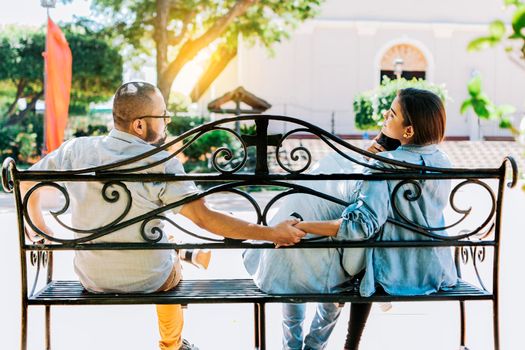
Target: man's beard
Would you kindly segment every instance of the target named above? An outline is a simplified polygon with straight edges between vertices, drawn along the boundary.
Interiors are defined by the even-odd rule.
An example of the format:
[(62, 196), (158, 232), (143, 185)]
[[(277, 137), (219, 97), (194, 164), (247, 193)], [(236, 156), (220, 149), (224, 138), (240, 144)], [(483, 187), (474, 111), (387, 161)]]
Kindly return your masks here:
[(150, 128), (148, 128), (147, 136), (145, 140), (147, 142), (152, 145), (156, 147), (158, 147), (164, 144), (167, 138), (166, 128), (164, 129), (162, 133), (159, 133)]
[(160, 137), (157, 141), (149, 143), (152, 145), (156, 147), (158, 147), (162, 146), (165, 142), (167, 138), (167, 134), (165, 133), (162, 134), (164, 135)]

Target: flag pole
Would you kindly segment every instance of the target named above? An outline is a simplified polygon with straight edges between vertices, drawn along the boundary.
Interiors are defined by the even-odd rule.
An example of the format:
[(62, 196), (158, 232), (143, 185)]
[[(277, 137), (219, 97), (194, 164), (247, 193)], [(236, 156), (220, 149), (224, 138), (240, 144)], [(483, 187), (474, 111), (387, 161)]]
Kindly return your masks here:
[[(48, 50), (47, 43), (47, 35), (48, 35), (47, 31), (48, 23), (50, 15), (50, 8), (55, 8), (56, 0), (41, 0), (41, 6), (45, 8), (47, 13), (46, 30), (45, 51), (46, 55)], [(44, 155), (47, 154), (47, 141), (46, 139), (47, 135), (46, 128), (47, 130), (46, 121), (46, 116), (48, 113), (47, 105), (45, 102), (44, 106), (43, 125), (43, 143), (42, 148), (43, 146), (42, 152)], [(44, 84), (43, 88), (44, 92), (44, 101), (47, 101), (46, 97), (47, 93), (47, 57), (44, 60), (44, 80), (43, 84)]]

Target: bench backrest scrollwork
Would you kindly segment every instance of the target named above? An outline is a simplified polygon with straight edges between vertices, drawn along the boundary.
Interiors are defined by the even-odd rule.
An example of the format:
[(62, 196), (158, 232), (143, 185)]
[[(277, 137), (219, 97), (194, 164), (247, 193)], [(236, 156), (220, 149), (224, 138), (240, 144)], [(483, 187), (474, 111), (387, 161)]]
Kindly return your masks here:
[[(21, 171), (12, 159), (5, 159), (2, 168), (2, 185), (5, 191), (14, 192), (17, 210), (23, 280), (27, 280), (27, 260), (38, 268), (37, 277), (41, 266), (46, 266), (52, 256), (47, 253), (56, 250), (206, 248), (272, 248), (273, 244), (255, 244), (234, 240), (203, 236), (185, 228), (164, 214), (176, 207), (196, 199), (220, 192), (227, 192), (245, 199), (255, 212), (258, 223), (267, 224), (270, 209), (278, 200), (294, 193), (306, 193), (344, 206), (350, 204), (343, 200), (301, 185), (302, 180), (325, 181), (358, 180), (368, 181), (399, 180), (391, 197), (392, 208), (400, 219), (388, 218), (389, 222), (419, 234), (422, 239), (415, 241), (348, 241), (331, 242), (313, 239), (304, 241), (296, 246), (313, 248), (332, 247), (457, 247), (457, 257), (467, 263), (470, 257), (474, 265), (485, 259), (485, 247), (493, 247), (493, 281), (497, 280), (502, 201), (506, 183), (507, 165), (512, 169), (512, 178), (508, 186), (513, 187), (517, 182), (517, 163), (510, 157), (505, 158), (499, 168), (462, 169), (458, 168), (436, 168), (411, 164), (381, 157), (363, 150), (305, 121), (285, 116), (261, 115), (247, 115), (218, 120), (192, 129), (162, 146), (119, 162), (90, 168), (61, 171)], [(96, 182), (102, 184), (101, 196), (108, 205), (118, 202), (122, 210), (113, 221), (99, 227), (80, 229), (66, 224), (59, 217), (69, 209), (71, 201), (65, 182)], [(443, 227), (430, 227), (409, 221), (396, 204), (399, 198), (409, 201), (417, 200), (421, 194), (421, 181), (454, 180), (449, 200), (450, 208), (459, 217)], [(216, 173), (179, 175), (147, 172), (153, 168), (177, 156), (205, 134), (219, 131), (229, 133), (237, 146), (236, 150), (221, 145), (209, 156)], [(132, 195), (127, 185), (132, 182), (173, 182), (186, 180), (209, 184), (200, 193), (132, 218), (127, 218), (132, 202)], [(308, 170), (314, 161), (312, 151), (301, 145), (290, 148), (284, 145), (299, 134), (308, 134), (318, 139), (326, 146), (354, 164), (373, 169), (372, 173), (309, 174)], [(74, 234), (64, 237), (51, 237), (37, 227), (28, 215), (28, 200), (40, 188), (53, 188), (59, 191), (64, 200), (63, 208), (50, 213), (61, 227)], [(477, 186), (485, 195), (490, 207), (472, 229), (466, 230), (460, 226), (473, 214), (473, 207), (462, 208), (456, 199), (466, 186)], [(101, 243), (97, 239), (134, 224), (140, 224), (143, 242)], [(172, 225), (201, 241), (197, 243), (159, 243), (165, 232), (153, 223), (159, 220)], [(279, 192), (263, 207), (246, 188), (251, 186), (278, 187), (285, 191)], [(253, 136), (238, 134), (230, 126), (237, 121), (255, 124), (256, 132)], [(247, 169), (249, 147), (255, 147), (255, 169)], [(382, 168), (370, 165), (362, 156), (380, 161), (395, 167)], [(26, 227), (31, 227), (43, 240), (31, 241), (26, 234)], [(20, 187), (22, 182), (37, 182), (22, 198)], [(284, 122), (287, 133), (270, 135), (269, 128), (275, 124), (281, 130)], [(156, 160), (144, 165), (144, 161), (154, 155)], [(276, 160), (269, 165), (269, 154)], [(496, 182), (496, 191), (488, 182)], [(27, 284), (23, 281), (23, 289), (27, 292)], [(449, 231), (447, 235), (439, 234), (445, 230)], [(52, 277), (48, 269), (48, 281)]]

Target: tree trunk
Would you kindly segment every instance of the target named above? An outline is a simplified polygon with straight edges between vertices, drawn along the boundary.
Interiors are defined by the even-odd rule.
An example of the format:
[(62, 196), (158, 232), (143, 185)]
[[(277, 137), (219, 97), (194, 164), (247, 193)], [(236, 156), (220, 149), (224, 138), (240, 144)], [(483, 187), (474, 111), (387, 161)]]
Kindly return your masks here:
[(164, 73), (168, 64), (168, 60), (167, 56), (168, 50), (168, 40), (167, 29), (169, 10), (169, 0), (156, 0), (156, 6), (157, 12), (156, 14), (154, 40), (156, 45), (156, 60), (157, 84), (167, 104), (169, 96), (169, 91), (171, 87), (171, 83), (168, 84), (163, 78), (165, 75)]
[(190, 95), (192, 102), (197, 102), (207, 90), (213, 81), (219, 76), (229, 63), (237, 54), (237, 42), (234, 47), (229, 47), (225, 45), (221, 45), (212, 56), (204, 72), (200, 77), (198, 81), (195, 86), (194, 86)]
[[(199, 37), (194, 39), (188, 39), (181, 47), (175, 59), (171, 61), (158, 77), (158, 86), (167, 102), (169, 98), (170, 90), (173, 82), (184, 66), (190, 61), (203, 49), (225, 33), (232, 22), (238, 17), (243, 15), (250, 7), (258, 2), (258, 0), (238, 0), (235, 5), (231, 8), (229, 12), (219, 19), (203, 34)], [(166, 27), (158, 29), (161, 30), (166, 30)]]
[(15, 125), (21, 123), (27, 114), (35, 109), (37, 101), (42, 97), (44, 92), (40, 90), (40, 92), (33, 96), (31, 100), (24, 110), (15, 115), (13, 115), (8, 119), (7, 124), (8, 125)]
[(18, 82), (17, 86), (17, 90), (15, 98), (11, 105), (9, 106), (7, 111), (5, 115), (6, 118), (10, 119), (15, 114), (18, 101), (22, 97), (24, 89), (25, 89), (26, 85), (27, 85), (25, 80), (23, 79), (22, 79)]

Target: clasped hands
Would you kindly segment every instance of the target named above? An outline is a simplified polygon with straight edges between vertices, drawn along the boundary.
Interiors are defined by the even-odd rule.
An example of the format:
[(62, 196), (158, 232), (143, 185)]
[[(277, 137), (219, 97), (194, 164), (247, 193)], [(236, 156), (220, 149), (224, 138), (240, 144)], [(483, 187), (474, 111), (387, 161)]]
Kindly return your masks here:
[(279, 223), (271, 228), (274, 234), (271, 239), (274, 243), (277, 248), (284, 246), (291, 246), (295, 244), (300, 242), (301, 240), (307, 233), (295, 226), (301, 222), (298, 218), (291, 219), (285, 220)]

